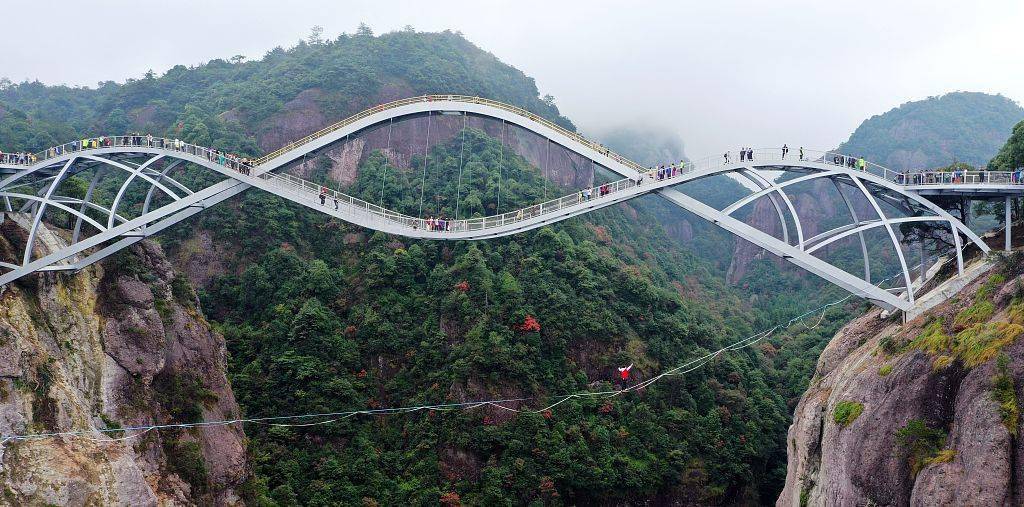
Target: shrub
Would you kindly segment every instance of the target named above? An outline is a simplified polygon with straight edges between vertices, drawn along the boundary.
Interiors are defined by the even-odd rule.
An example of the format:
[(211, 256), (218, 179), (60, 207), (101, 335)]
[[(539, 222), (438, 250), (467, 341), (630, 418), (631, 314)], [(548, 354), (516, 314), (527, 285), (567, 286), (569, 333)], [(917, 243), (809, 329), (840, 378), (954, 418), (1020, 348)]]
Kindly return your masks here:
[(943, 352), (949, 349), (952, 340), (944, 331), (942, 318), (932, 322), (925, 327), (921, 334), (916, 337), (909, 345), (910, 348), (916, 349), (935, 354)]
[(953, 354), (967, 366), (973, 368), (995, 357), (1003, 347), (1011, 343), (1024, 332), (1024, 326), (1005, 322), (990, 322), (983, 324), (976, 324), (958, 333), (953, 346)]
[(1009, 357), (1005, 354), (1001, 353), (997, 360), (997, 370), (996, 374), (993, 378), (993, 398), (999, 405), (999, 411), (1001, 419), (1011, 435), (1016, 436), (1019, 422), (1019, 411), (1013, 378), (1008, 367)]
[(952, 462), (956, 455), (956, 450), (950, 449), (942, 449), (933, 456), (929, 458), (925, 459), (924, 465), (927, 466), (940, 463), (947, 463)]
[(1006, 281), (1006, 277), (1003, 275), (998, 273), (991, 276), (978, 290), (975, 296), (977, 302), (989, 298), (997, 287)]
[(202, 494), (208, 490), (207, 469), (203, 455), (197, 442), (185, 442), (170, 439), (164, 441), (163, 447), (167, 458), (168, 467), (183, 480), (193, 487), (193, 491)]
[(895, 339), (892, 335), (884, 337), (880, 340), (879, 347), (885, 354), (890, 356), (898, 353), (900, 348)]
[(929, 460), (935, 460), (945, 443), (947, 435), (945, 431), (928, 427), (922, 420), (912, 419), (902, 428), (898, 430), (896, 435), (898, 448), (905, 452), (911, 469), (912, 476), (916, 476), (919, 471), (929, 464)]
[(933, 361), (933, 370), (938, 371), (946, 368), (953, 364), (956, 358), (952, 356), (943, 354), (936, 357)]
[(985, 300), (981, 300), (966, 308), (960, 311), (954, 319), (953, 327), (954, 331), (960, 331), (974, 324), (985, 322), (991, 317), (995, 310), (995, 306), (992, 302)]
[(862, 403), (847, 401), (841, 401), (836, 404), (834, 411), (834, 422), (842, 427), (845, 427), (852, 423), (863, 411), (864, 407)]
[(894, 367), (890, 364), (885, 364), (879, 368), (879, 375), (885, 377), (883, 376), (887, 376), (892, 372), (893, 368)]
[(172, 295), (177, 302), (187, 307), (191, 307), (194, 301), (194, 292), (187, 278), (181, 276), (177, 276), (170, 282)]

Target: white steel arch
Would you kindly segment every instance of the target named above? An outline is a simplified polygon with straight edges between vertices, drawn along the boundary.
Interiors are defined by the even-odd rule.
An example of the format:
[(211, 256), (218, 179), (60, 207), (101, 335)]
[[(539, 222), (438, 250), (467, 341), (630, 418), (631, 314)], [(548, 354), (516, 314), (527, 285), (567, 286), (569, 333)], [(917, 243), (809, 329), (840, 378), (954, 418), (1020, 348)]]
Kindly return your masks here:
[[(34, 237), (47, 205), (61, 208), (78, 217), (73, 241), (65, 248), (32, 260), (29, 242), (22, 265), (0, 264), (11, 271), (0, 275), (0, 285), (38, 270), (79, 269), (253, 186), (349, 222), (383, 232), (423, 239), (478, 240), (520, 233), (650, 193), (658, 193), (679, 206), (823, 278), (884, 307), (909, 309), (914, 299), (908, 266), (891, 225), (911, 221), (947, 222), (958, 246), (962, 233), (984, 252), (989, 248), (964, 225), (937, 206), (890, 178), (896, 174), (872, 164), (859, 170), (847, 165), (848, 157), (830, 153), (818, 154), (814, 160), (795, 160), (773, 150), (758, 150), (756, 161), (731, 162), (714, 157), (692, 163), (677, 174), (660, 179), (641, 166), (536, 115), (508, 105), (484, 99), (448, 95), (406, 99), (367, 110), (245, 165), (210, 149), (169, 140), (136, 136), (106, 138), (84, 149), (79, 142), (52, 148), (36, 156), (39, 161), (29, 165), (0, 165), (0, 170), (16, 171), (0, 183), (0, 194), (11, 212), (10, 200), (26, 196), (9, 191), (19, 180), (36, 175), (40, 181), (53, 179), (35, 214), (29, 237)], [(433, 113), (451, 113), (487, 117), (520, 126), (625, 177), (606, 185), (607, 192), (587, 200), (577, 193), (500, 215), (448, 221), (444, 231), (430, 228), (422, 218), (407, 216), (287, 174), (271, 172), (343, 139), (395, 119)], [(118, 169), (129, 174), (108, 211), (106, 227), (50, 197), (73, 165), (84, 162)], [(855, 223), (805, 239), (803, 225), (785, 189), (794, 183), (826, 178), (839, 189)], [(875, 227), (885, 227), (899, 255), (906, 290), (902, 297), (870, 283), (868, 252), (862, 232)], [(720, 210), (706, 205), (670, 187), (725, 173), (740, 174), (761, 189)], [(860, 236), (866, 274), (860, 278), (812, 255), (820, 248), (854, 234)], [(734, 218), (735, 211), (762, 197), (769, 197), (782, 223), (782, 240)], [(226, 179), (196, 192), (171, 179), (167, 172), (185, 162), (222, 174)], [(870, 188), (884, 189), (931, 212), (911, 220), (885, 216)], [(128, 219), (115, 214), (127, 186), (137, 178), (150, 184), (140, 216)], [(839, 186), (840, 181), (857, 188), (874, 208), (879, 220), (861, 221)], [(768, 174), (789, 168), (807, 173), (779, 183)], [(172, 201), (151, 210), (153, 192), (159, 188)], [(80, 238), (77, 232), (83, 219), (99, 230), (89, 238)], [(796, 227), (796, 244), (789, 240), (786, 210)], [(145, 157), (133, 167), (117, 158)], [(87, 256), (65, 265), (59, 263), (84, 252)], [(94, 181), (82, 202), (83, 211), (95, 185)], [(329, 206), (320, 206), (321, 193), (331, 200)], [(162, 171), (151, 168), (157, 161), (164, 161)], [(171, 182), (181, 196), (160, 182)], [(958, 248), (957, 255), (960, 267), (963, 259)], [(335, 211), (333, 199), (340, 201)]]

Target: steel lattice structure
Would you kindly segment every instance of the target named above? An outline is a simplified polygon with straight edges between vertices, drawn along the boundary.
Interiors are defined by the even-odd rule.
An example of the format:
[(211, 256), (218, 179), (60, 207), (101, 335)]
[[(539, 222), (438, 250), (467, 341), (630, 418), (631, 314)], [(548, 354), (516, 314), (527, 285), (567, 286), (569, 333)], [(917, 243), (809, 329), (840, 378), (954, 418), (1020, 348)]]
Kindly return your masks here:
[[(757, 150), (754, 159), (739, 162), (716, 156), (691, 163), (677, 174), (660, 178), (643, 167), (599, 145), (527, 111), (487, 99), (446, 95), (412, 98), (374, 107), (247, 164), (209, 149), (172, 140), (136, 136), (107, 138), (92, 144), (80, 141), (46, 150), (24, 164), (0, 164), (0, 193), (5, 211), (27, 231), (20, 263), (0, 262), (0, 286), (36, 271), (76, 271), (253, 187), (363, 227), (414, 238), (460, 240), (479, 240), (516, 234), (651, 193), (658, 193), (673, 203), (794, 264), (885, 308), (909, 309), (915, 303), (912, 273), (896, 230), (903, 223), (933, 222), (947, 228), (955, 247), (959, 270), (963, 269), (962, 247), (963, 237), (986, 253), (990, 249), (963, 223), (921, 195), (923, 187), (932, 191), (1018, 195), (1024, 188), (1013, 176), (980, 182), (964, 176), (958, 182), (900, 181), (906, 177), (872, 164), (855, 169), (842, 154), (785, 155), (778, 150)], [(432, 230), (421, 217), (412, 217), (287, 174), (274, 171), (340, 141), (395, 120), (433, 114), (459, 114), (489, 118), (518, 126), (624, 177), (589, 199), (579, 192), (500, 215), (450, 221), (446, 231)], [(850, 223), (807, 237), (807, 224), (797, 212), (788, 189), (797, 184), (823, 182), (835, 188), (853, 219)], [(752, 193), (723, 208), (712, 207), (673, 188), (688, 182), (729, 173), (746, 181)], [(881, 229), (895, 250), (903, 279), (895, 291), (872, 284), (867, 233)], [(825, 247), (848, 238), (857, 238), (863, 258), (864, 276), (856, 276), (814, 255)], [(766, 198), (779, 217), (781, 236), (753, 226), (736, 217), (738, 210)], [(57, 246), (37, 255), (42, 223), (49, 213), (66, 216), (68, 236), (47, 239)], [(112, 176), (120, 183), (106, 192), (109, 202), (99, 202), (97, 187)], [(202, 171), (201, 177), (180, 178), (186, 167)], [(89, 185), (68, 190), (70, 176)], [(322, 207), (319, 196), (325, 192), (332, 205)]]

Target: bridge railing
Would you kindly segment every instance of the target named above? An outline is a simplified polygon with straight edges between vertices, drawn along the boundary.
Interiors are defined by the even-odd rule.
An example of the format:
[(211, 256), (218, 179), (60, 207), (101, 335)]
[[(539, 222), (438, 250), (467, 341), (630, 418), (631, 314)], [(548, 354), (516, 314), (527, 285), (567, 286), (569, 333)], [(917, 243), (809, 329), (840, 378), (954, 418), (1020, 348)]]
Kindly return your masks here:
[[(339, 211), (364, 213), (368, 217), (375, 220), (382, 220), (411, 229), (441, 232), (465, 232), (480, 231), (521, 222), (545, 215), (556, 213), (571, 206), (587, 203), (594, 204), (619, 197), (619, 192), (637, 186), (637, 180), (623, 179), (599, 185), (540, 203), (497, 215), (464, 219), (422, 218), (403, 214), (316, 183), (288, 174), (265, 172), (256, 177), (282, 190), (329, 209), (334, 209), (337, 200)], [(667, 176), (663, 179), (679, 178), (684, 172), (680, 171), (673, 176)], [(656, 177), (645, 173), (645, 181)], [(318, 202), (322, 194), (324, 202)]]
[(9, 156), (16, 157), (20, 154), (6, 154), (0, 158), (0, 162), (16, 165), (30, 166), (37, 162), (52, 159), (71, 153), (84, 153), (113, 148), (149, 148), (170, 150), (201, 157), (239, 171), (244, 168), (252, 169), (252, 163), (245, 163), (244, 159), (222, 151), (189, 143), (174, 139), (136, 135), (125, 136), (105, 136), (83, 139), (48, 148), (42, 151), (32, 154), (25, 154), (9, 162), (3, 160)]
[(626, 166), (639, 171), (646, 170), (642, 166), (612, 151), (599, 143), (590, 140), (575, 132), (569, 130), (536, 114), (521, 108), (493, 100), (473, 96), (455, 95), (427, 95), (397, 100), (389, 103), (379, 105), (353, 115), (312, 134), (284, 146), (255, 160), (255, 165), (260, 165), (298, 147), (321, 138), (360, 120), (373, 115), (387, 110), (418, 103), (442, 101), (451, 101), (485, 105), (511, 112), (542, 124), (549, 128), (590, 148)]
[(996, 185), (1024, 185), (1024, 171), (940, 171), (899, 174), (897, 183), (912, 186), (947, 185), (983, 185), (987, 184)]

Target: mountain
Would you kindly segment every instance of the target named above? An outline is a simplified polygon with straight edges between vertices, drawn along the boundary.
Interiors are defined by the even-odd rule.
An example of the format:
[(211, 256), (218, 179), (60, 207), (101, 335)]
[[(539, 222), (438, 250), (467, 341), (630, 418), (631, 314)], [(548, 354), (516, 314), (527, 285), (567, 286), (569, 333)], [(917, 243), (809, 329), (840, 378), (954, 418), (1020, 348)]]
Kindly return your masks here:
[(863, 157), (895, 170), (914, 170), (946, 166), (955, 161), (965, 162), (977, 166), (985, 165), (1002, 147), (1014, 125), (1024, 119), (1024, 108), (1004, 96), (973, 92), (955, 92), (939, 96), (905, 103), (883, 114), (873, 116), (861, 123), (848, 140), (839, 146), (838, 151)]
[[(721, 245), (705, 251), (670, 238), (656, 212), (632, 202), (511, 238), (475, 243), (413, 241), (364, 230), (251, 190), (157, 237), (159, 248), (196, 291), (201, 306), (186, 310), (225, 339), (227, 377), (242, 414), (258, 417), (518, 397), (534, 400), (459, 412), (427, 411), (389, 416), (362, 416), (306, 427), (245, 425), (245, 480), (207, 483), (257, 504), (572, 503), (753, 504), (774, 500), (784, 482), (785, 430), (793, 397), (805, 388), (816, 352), (852, 308), (829, 310), (816, 327), (793, 327), (681, 377), (671, 377), (638, 393), (608, 398), (573, 398), (547, 411), (517, 414), (512, 411), (541, 407), (556, 394), (616, 386), (615, 367), (633, 362), (638, 381), (818, 305), (837, 293), (766, 269), (746, 290), (725, 285)], [(573, 129), (549, 97), (540, 97), (534, 81), (454, 33), (397, 32), (376, 36), (363, 28), (355, 34), (271, 51), (259, 60), (216, 61), (92, 89), (22, 83), (0, 90), (5, 110), (18, 111), (16, 132), (31, 124), (56, 137), (65, 128), (76, 136), (134, 130), (173, 136), (247, 155), (258, 155), (382, 101), (428, 93), (464, 93), (511, 102)], [(410, 211), (424, 205), (429, 214), (492, 213), (550, 196), (561, 187), (606, 176), (519, 133), (506, 137), (500, 124), (455, 119), (411, 119), (385, 137), (380, 130), (327, 149), (291, 169), (359, 196)], [(100, 398), (82, 406), (119, 420), (131, 420), (131, 408)], [(188, 406), (217, 383), (204, 377), (168, 400)], [(48, 139), (22, 136), (0, 139), (4, 151), (43, 148)], [(64, 426), (28, 417), (3, 423), (4, 433)], [(151, 449), (131, 441), (110, 445), (137, 461)], [(130, 327), (138, 336), (161, 344), (165, 333), (154, 325)], [(157, 463), (154, 477), (176, 483), (187, 472)], [(188, 470), (213, 470), (207, 454), (191, 453)], [(73, 478), (51, 484), (28, 484), (42, 491), (61, 491)], [(178, 410), (177, 420), (205, 418), (208, 414)], [(145, 265), (128, 276), (149, 284)], [(144, 376), (138, 381), (146, 389), (159, 383)], [(116, 256), (106, 266), (133, 265)], [(51, 453), (57, 442), (36, 443)], [(73, 284), (89, 274), (67, 276)]]
[[(241, 412), (228, 381), (223, 338), (201, 315), (195, 293), (186, 279), (176, 274), (156, 244), (146, 242), (73, 276), (44, 275), (18, 280), (0, 293), (0, 427), (4, 436), (79, 431), (83, 435), (4, 441), (1, 452), (4, 505), (99, 505), (230, 504), (238, 501), (249, 473), (246, 461), (245, 436), (238, 425), (213, 427), (201, 431), (169, 428), (141, 433), (121, 429), (135, 426), (237, 418)], [(0, 224), (0, 257), (9, 262), (23, 248), (28, 235), (11, 219)], [(37, 241), (38, 254), (45, 254), (59, 244), (61, 231), (44, 227)], [(105, 437), (89, 431), (93, 428), (109, 430)]]
[(1024, 370), (1024, 306), (1022, 298), (1021, 252), (993, 263), (954, 297), (902, 326), (898, 319), (881, 317), (876, 309), (852, 321), (835, 335), (817, 362), (814, 380), (797, 407), (789, 434), (789, 461), (786, 485), (777, 505), (1020, 505), (1024, 499), (1020, 487), (1023, 476), (1019, 407)]

